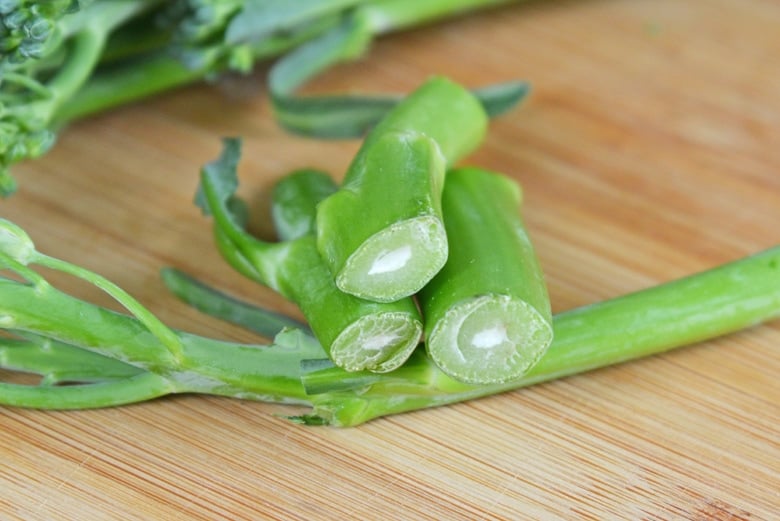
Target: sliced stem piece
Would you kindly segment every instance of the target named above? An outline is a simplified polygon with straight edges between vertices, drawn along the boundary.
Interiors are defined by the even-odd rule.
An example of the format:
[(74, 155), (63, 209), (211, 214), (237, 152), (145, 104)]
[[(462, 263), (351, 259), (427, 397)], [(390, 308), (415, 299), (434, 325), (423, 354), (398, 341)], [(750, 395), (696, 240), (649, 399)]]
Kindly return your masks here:
[(478, 384), (496, 383), (517, 379), (536, 363), (551, 343), (553, 334), (551, 308), (542, 271), (520, 214), (521, 194), (519, 186), (505, 176), (475, 168), (464, 168), (448, 172), (442, 199), (442, 205), (450, 252), (446, 263), (442, 269), (420, 293), (420, 302), (425, 319), (426, 347), (432, 359), (444, 372), (461, 381)]
[[(404, 363), (419, 341), (423, 327), (415, 303), (410, 299), (384, 304), (370, 302), (342, 292), (337, 288), (329, 271), (318, 253), (315, 236), (308, 234), (293, 240), (279, 243), (268, 243), (254, 238), (245, 231), (230, 208), (237, 185), (236, 169), (240, 153), (240, 141), (226, 139), (222, 157), (205, 167), (202, 174), (199, 204), (213, 216), (220, 249), (227, 260), (236, 262), (241, 270), (297, 304), (306, 318), (313, 332), (335, 364), (351, 371), (366, 369), (381, 372), (389, 371)], [(279, 213), (285, 201), (279, 200), (274, 203)], [(306, 183), (303, 175), (290, 181)], [(252, 272), (247, 266), (256, 268)]]
[(435, 77), (426, 82), (389, 113), (367, 137), (348, 170), (342, 188), (319, 205), (317, 213), (317, 244), (340, 289), (359, 297), (380, 302), (394, 301), (416, 293), (442, 268), (447, 256), (447, 241), (441, 214), (440, 200), (446, 168), (474, 150), (483, 138), (488, 118), (478, 101), (464, 88), (445, 78)]
[(448, 246), (440, 208), (440, 197), (446, 169), (445, 161), (436, 143), (424, 134), (413, 132), (402, 133), (390, 132), (375, 140), (370, 150), (363, 157), (361, 168), (366, 174), (364, 179), (355, 179), (320, 205), (317, 218), (319, 251), (335, 266), (335, 283), (341, 290), (363, 298), (380, 302), (392, 302), (414, 294), (441, 269), (447, 257)]

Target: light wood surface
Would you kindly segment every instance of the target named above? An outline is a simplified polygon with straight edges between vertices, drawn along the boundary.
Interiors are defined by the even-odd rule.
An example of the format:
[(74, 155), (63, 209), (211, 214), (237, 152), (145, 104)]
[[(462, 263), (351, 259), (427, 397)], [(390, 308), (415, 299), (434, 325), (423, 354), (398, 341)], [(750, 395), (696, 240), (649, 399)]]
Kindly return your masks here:
[[(63, 413), (0, 409), (0, 520), (397, 519), (523, 519), (772, 520), (780, 513), (780, 322), (644, 360), (469, 403), (381, 419), (351, 430), (295, 426), (273, 414), (291, 410), (277, 405), (185, 395), (124, 408)], [(774, 0), (552, 0), (508, 7), (381, 39), (363, 62), (331, 70), (311, 86), (311, 91), (409, 91), (431, 73), (443, 73), (472, 86), (521, 77), (533, 81), (534, 94), (521, 108), (493, 122), (486, 143), (469, 161), (514, 176), (526, 189), (525, 216), (543, 262), (555, 311), (608, 298), (708, 268), (780, 243), (780, 4)], [(0, 214), (25, 227), (42, 251), (86, 266), (122, 285), (173, 327), (221, 338), (258, 342), (255, 336), (194, 312), (168, 294), (157, 277), (160, 267), (174, 265), (240, 297), (294, 314), (294, 307), (234, 273), (215, 253), (208, 224), (191, 203), (199, 167), (217, 155), (220, 135), (243, 135), (242, 192), (263, 208), (268, 183), (295, 167), (317, 166), (342, 175), (358, 142), (316, 142), (290, 136), (275, 126), (262, 87), (263, 69), (254, 78), (193, 87), (82, 122), (65, 131), (49, 156), (15, 169), (22, 187), (14, 198), (0, 202)], [(104, 297), (68, 278), (54, 277), (62, 288), (106, 305)], [(253, 229), (268, 234), (268, 223), (259, 217)]]

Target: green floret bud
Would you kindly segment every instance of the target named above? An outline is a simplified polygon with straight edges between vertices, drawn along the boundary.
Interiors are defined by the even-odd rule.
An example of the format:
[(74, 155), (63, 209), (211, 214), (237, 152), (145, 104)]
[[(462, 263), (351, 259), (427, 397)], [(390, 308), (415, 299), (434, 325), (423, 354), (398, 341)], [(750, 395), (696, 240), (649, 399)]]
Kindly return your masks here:
[(18, 8), (21, 3), (19, 0), (0, 0), (0, 15), (6, 15), (10, 13), (14, 10)]
[(0, 49), (4, 54), (0, 59), (0, 67), (17, 67), (28, 61), (40, 58), (45, 52), (47, 43), (53, 34), (57, 20), (72, 9), (72, 2), (68, 1), (56, 0), (48, 2), (23, 2), (5, 0), (0, 5)]
[(17, 225), (5, 219), (0, 218), (0, 253), (4, 254), (22, 265), (26, 265), (32, 262), (37, 254), (33, 241), (25, 231)]

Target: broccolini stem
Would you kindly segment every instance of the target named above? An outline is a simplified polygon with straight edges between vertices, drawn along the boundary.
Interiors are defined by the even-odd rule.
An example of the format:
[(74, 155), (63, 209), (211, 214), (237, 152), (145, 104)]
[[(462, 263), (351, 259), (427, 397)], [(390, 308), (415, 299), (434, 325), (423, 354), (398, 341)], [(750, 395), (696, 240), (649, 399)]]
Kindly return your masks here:
[(538, 361), (550, 344), (553, 334), (551, 308), (542, 271), (520, 214), (521, 193), (518, 185), (504, 176), (476, 168), (463, 168), (448, 172), (442, 198), (443, 215), (450, 249), (447, 261), (441, 271), (424, 287), (419, 296), (425, 322), (426, 347), (431, 358), (443, 371), (456, 379), (471, 383), (487, 384), (517, 379)]
[(504, 5), (517, 2), (519, 0), (374, 0), (367, 3), (362, 9), (371, 22), (374, 32), (381, 34), (405, 29), (425, 24), (442, 18), (458, 16), (473, 10)]
[(162, 278), (167, 288), (183, 301), (202, 312), (258, 333), (266, 338), (272, 338), (285, 329), (298, 329), (305, 332), (309, 331), (308, 325), (280, 314), (249, 305), (228, 295), (209, 287), (177, 269), (171, 268), (166, 268), (161, 271)]
[[(15, 281), (0, 279), (0, 321), (3, 327), (25, 336), (31, 333), (41, 341), (52, 341), (53, 350), (45, 357), (14, 351), (0, 361), (0, 366), (27, 368), (39, 373), (74, 371), (87, 381), (96, 381), (100, 368), (107, 369), (106, 384), (76, 385), (45, 391), (42, 386), (17, 386), (5, 383), (0, 389), (0, 404), (45, 408), (77, 408), (100, 407), (148, 399), (164, 394), (194, 392), (287, 403), (307, 403), (300, 379), (300, 360), (327, 357), (316, 341), (299, 331), (282, 331), (271, 346), (235, 344), (177, 332), (182, 348), (181, 356), (174, 359), (160, 342), (134, 317), (114, 312), (69, 296), (48, 285), (44, 289)], [(146, 372), (134, 374), (132, 369), (119, 370), (99, 355), (110, 357), (117, 364), (123, 362)], [(29, 350), (29, 344), (7, 343), (3, 348)], [(80, 369), (74, 368), (77, 362), (85, 365)], [(87, 350), (74, 352), (71, 347)]]
[[(322, 360), (327, 354), (308, 336), (295, 331), (282, 332), (271, 346), (251, 346), (228, 343), (180, 333), (184, 356), (179, 362), (174, 360), (137, 319), (109, 311), (58, 292), (49, 286), (36, 286), (0, 278), (0, 323), (4, 329), (22, 329), (156, 370), (132, 374), (133, 368), (111, 373), (106, 382), (62, 387), (0, 384), (0, 404), (51, 409), (104, 407), (150, 399), (170, 393), (197, 392), (260, 400), (314, 405), (313, 413), (292, 418), (303, 423), (351, 426), (382, 416), (487, 396), (653, 354), (722, 335), (780, 317), (780, 246), (708, 271), (611, 300), (565, 312), (554, 318), (555, 340), (540, 362), (521, 378), (507, 383), (477, 386), (457, 381), (444, 374), (420, 348), (405, 365), (390, 373), (350, 372), (307, 360)], [(74, 360), (95, 365), (94, 354), (77, 352), (52, 344), (64, 356), (19, 363), (39, 373), (76, 367)], [(97, 370), (81, 369), (84, 379), (98, 378)], [(13, 367), (14, 354), (7, 357), (0, 349), (0, 357)], [(5, 342), (3, 349), (13, 349), (26, 343)], [(109, 362), (100, 357), (99, 366)], [(20, 352), (17, 361), (27, 356)]]
[(134, 376), (116, 380), (80, 385), (58, 386), (36, 386), (15, 384), (0, 382), (0, 405), (45, 409), (56, 409), (60, 410), (98, 408), (122, 405), (144, 401), (170, 394), (174, 389), (170, 382), (163, 377), (150, 372), (143, 372)]
[[(314, 333), (330, 357), (336, 364), (349, 370), (367, 369), (382, 372), (393, 370), (404, 362), (420, 340), (422, 325), (416, 305), (411, 299), (382, 304), (367, 301), (342, 292), (337, 288), (329, 271), (317, 250), (315, 236), (306, 234), (293, 240), (279, 243), (267, 243), (254, 238), (245, 231), (231, 208), (237, 203), (233, 193), (237, 187), (236, 170), (240, 149), (238, 140), (226, 140), (222, 157), (203, 168), (199, 193), (197, 200), (204, 210), (213, 215), (218, 247), (225, 258), (242, 273), (272, 288), (298, 305)], [(305, 175), (318, 173), (304, 172), (302, 176), (287, 178), (281, 182), (309, 186)], [(300, 202), (280, 199), (274, 203), (278, 211), (282, 205), (292, 204), (300, 211)], [(293, 193), (304, 194), (308, 188), (292, 189)], [(278, 195), (286, 192), (278, 189), (274, 191)], [(315, 204), (310, 198), (307, 204)]]
[[(222, 54), (228, 51), (218, 46), (194, 51), (198, 59), (187, 59), (165, 47), (158, 51), (131, 57), (104, 67), (99, 67), (86, 83), (69, 99), (68, 104), (59, 108), (55, 119), (57, 126), (112, 108), (169, 90), (187, 85), (226, 72), (232, 66)], [(285, 35), (273, 36), (247, 46), (249, 58), (254, 61), (275, 57), (311, 38), (330, 25), (328, 21)]]
[(74, 93), (67, 103), (59, 107), (54, 118), (54, 126), (58, 127), (75, 120), (134, 101), (202, 79), (205, 72), (188, 68), (178, 60), (162, 52), (129, 60), (121, 65), (115, 63), (104, 69), (98, 69), (82, 87)]
[(440, 202), (446, 168), (474, 150), (483, 138), (487, 123), (487, 115), (479, 102), (469, 91), (445, 78), (436, 77), (427, 81), (388, 113), (367, 137), (348, 170), (342, 188), (319, 205), (317, 212), (317, 240), (318, 248), (341, 290), (368, 300), (390, 302), (416, 293), (442, 268), (447, 256), (447, 241), (441, 214)]
[(51, 339), (30, 334), (22, 334), (23, 339), (0, 338), (0, 368), (15, 371), (36, 374), (42, 377), (40, 385), (55, 385), (65, 383), (87, 382), (91, 383), (128, 378), (140, 374), (143, 370), (117, 360)]
[(144, 324), (127, 316), (72, 298), (48, 284), (32, 286), (7, 279), (0, 278), (0, 317), (4, 318), (2, 326), (6, 329), (25, 331), (65, 343), (89, 349), (147, 370), (159, 370), (176, 365), (173, 355)]
[(66, 63), (53, 79), (46, 83), (52, 97), (48, 101), (52, 106), (46, 113), (50, 118), (86, 83), (99, 61), (109, 35), (119, 25), (151, 8), (159, 0), (138, 1), (108, 0), (96, 4), (88, 9), (65, 18), (68, 23), (72, 21), (78, 28), (68, 42), (71, 47)]
[[(519, 379), (504, 383), (477, 386), (458, 382), (441, 371), (425, 353), (419, 351), (398, 371), (385, 375), (362, 373), (346, 375), (335, 367), (303, 375), (303, 380), (308, 392), (323, 392), (321, 399), (311, 396), (315, 404), (314, 415), (301, 417), (301, 421), (352, 426), (380, 416), (453, 403), (508, 391), (658, 353), (713, 338), (780, 317), (780, 245), (704, 272), (620, 297), (564, 312), (554, 317), (554, 340), (547, 352), (531, 370)], [(343, 378), (357, 383), (354, 389), (346, 389)]]
[(87, 281), (104, 291), (131, 312), (169, 351), (175, 357), (181, 356), (181, 342), (177, 335), (129, 294), (112, 282), (95, 273), (70, 263), (38, 253), (35, 257), (35, 262), (39, 265), (63, 272)]

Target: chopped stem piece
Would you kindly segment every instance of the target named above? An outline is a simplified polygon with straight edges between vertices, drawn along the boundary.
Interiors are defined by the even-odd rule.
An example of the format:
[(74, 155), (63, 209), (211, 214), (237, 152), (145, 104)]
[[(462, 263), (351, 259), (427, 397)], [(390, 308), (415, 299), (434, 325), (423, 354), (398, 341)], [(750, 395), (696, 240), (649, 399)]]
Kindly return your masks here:
[(473, 150), (483, 138), (488, 118), (479, 102), (471, 93), (447, 79), (437, 77), (429, 80), (388, 113), (369, 135), (348, 170), (342, 188), (319, 205), (317, 212), (317, 244), (340, 289), (359, 297), (380, 302), (390, 302), (416, 293), (440, 270), (447, 258), (447, 240), (441, 217), (440, 201), (446, 168)]
[(420, 293), (420, 301), (425, 319), (427, 349), (432, 359), (444, 372), (461, 381), (480, 384), (495, 383), (517, 379), (538, 361), (552, 341), (552, 318), (550, 304), (543, 275), (520, 214), (521, 193), (518, 185), (501, 175), (475, 168), (464, 168), (448, 172), (442, 199), (442, 205), (450, 252), (445, 266)]
[[(393, 370), (406, 360), (420, 340), (422, 325), (415, 303), (409, 298), (385, 304), (367, 301), (340, 291), (318, 252), (314, 235), (308, 233), (293, 240), (272, 244), (261, 241), (249, 235), (240, 225), (231, 208), (237, 186), (236, 168), (240, 154), (240, 143), (236, 140), (226, 140), (222, 157), (204, 168), (201, 179), (201, 189), (198, 200), (203, 209), (213, 215), (218, 244), (224, 257), (243, 273), (275, 290), (298, 305), (315, 335), (335, 364), (351, 371), (366, 369), (381, 372)], [(277, 195), (288, 193), (311, 194), (307, 175), (318, 179), (319, 172), (308, 172), (283, 180), (285, 184), (302, 184), (300, 189), (275, 189)], [(290, 213), (301, 212), (301, 204), (317, 204), (308, 197), (304, 203), (280, 198), (274, 204), (278, 215), (287, 213), (283, 207), (288, 204), (294, 206)]]

